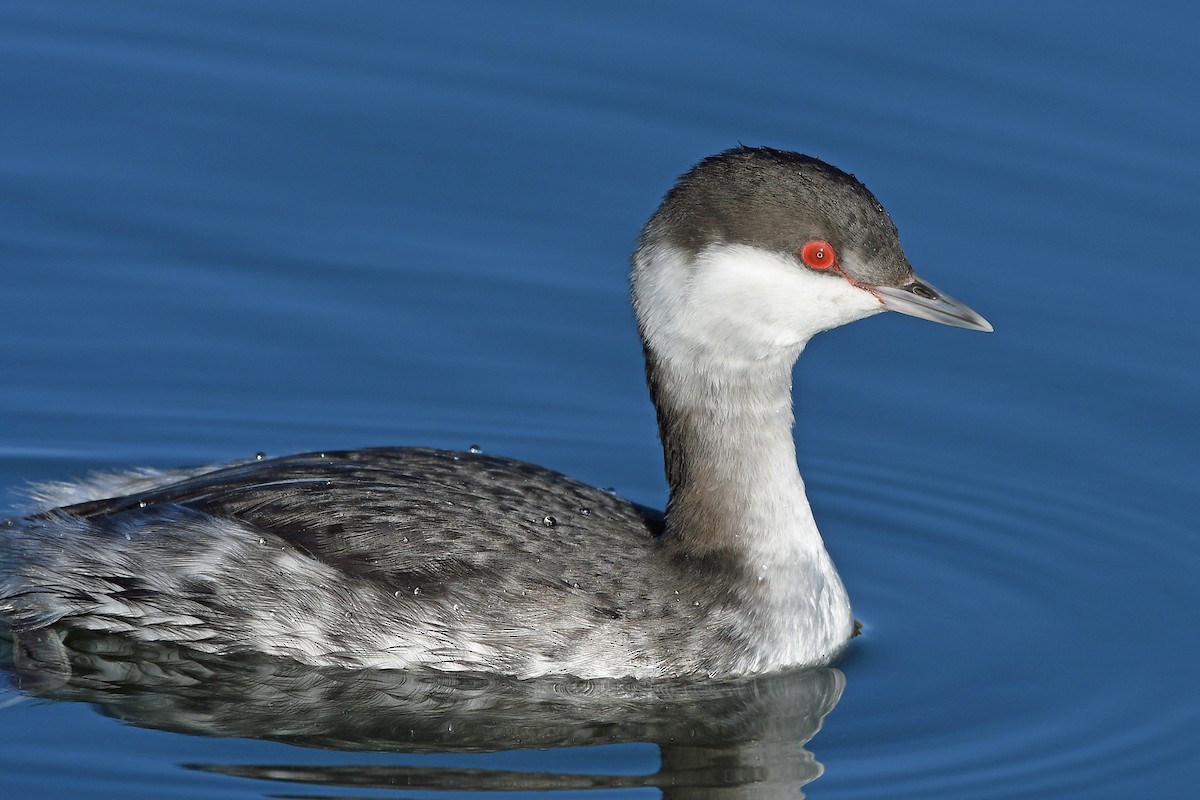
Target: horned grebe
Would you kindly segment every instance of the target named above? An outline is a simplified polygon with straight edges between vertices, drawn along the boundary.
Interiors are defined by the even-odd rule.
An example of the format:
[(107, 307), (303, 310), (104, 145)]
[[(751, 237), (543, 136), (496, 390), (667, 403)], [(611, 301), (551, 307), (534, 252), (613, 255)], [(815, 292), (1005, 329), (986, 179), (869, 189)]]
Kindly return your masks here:
[(259, 652), (315, 665), (484, 671), (523, 677), (558, 674), (594, 677), (736, 676), (830, 662), (855, 631), (849, 601), (815, 525), (794, 457), (791, 367), (813, 334), (889, 309), (950, 325), (990, 332), (985, 319), (915, 276), (901, 249), (896, 228), (876, 198), (854, 177), (811, 157), (775, 149), (739, 147), (707, 158), (681, 177), (646, 224), (632, 260), (632, 299), (645, 351), (647, 380), (656, 409), (670, 493), (665, 515), (540, 467), (476, 453), (398, 447), (306, 454), (180, 471), (143, 470), (42, 487), (32, 493), (41, 510), (0, 526), (0, 607), (27, 666), (65, 667), (64, 632), (76, 628), (180, 644), (209, 653)]

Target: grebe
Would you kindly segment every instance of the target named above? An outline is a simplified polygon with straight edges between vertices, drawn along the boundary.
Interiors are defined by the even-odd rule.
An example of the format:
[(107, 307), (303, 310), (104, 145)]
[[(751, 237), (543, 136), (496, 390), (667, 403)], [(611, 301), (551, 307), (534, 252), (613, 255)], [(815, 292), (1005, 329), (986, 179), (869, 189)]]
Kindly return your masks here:
[(791, 382), (793, 364), (813, 334), (889, 309), (949, 325), (991, 331), (985, 319), (914, 275), (886, 210), (858, 179), (812, 157), (766, 148), (737, 147), (705, 159), (679, 179), (644, 227), (632, 259), (632, 297), (664, 451), (670, 498), (664, 515), (540, 466), (469, 452), (396, 447), (306, 454), (179, 471), (144, 470), (40, 487), (30, 494), (40, 509), (0, 526), (0, 608), (26, 665), (67, 670), (66, 631), (83, 629), (177, 644), (212, 654), (258, 652), (316, 665), (482, 671), (525, 678), (553, 674), (599, 677), (739, 676), (828, 663), (846, 646), (855, 628), (847, 595), (815, 525), (795, 458)]

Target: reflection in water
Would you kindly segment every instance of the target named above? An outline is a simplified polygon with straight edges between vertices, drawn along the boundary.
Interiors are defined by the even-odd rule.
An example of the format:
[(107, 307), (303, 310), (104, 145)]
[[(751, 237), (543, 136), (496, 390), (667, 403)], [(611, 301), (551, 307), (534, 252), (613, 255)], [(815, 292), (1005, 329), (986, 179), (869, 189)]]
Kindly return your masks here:
[(654, 775), (564, 774), (437, 766), (313, 766), (307, 756), (293, 765), (194, 764), (190, 768), (228, 775), (332, 787), (475, 791), (520, 790), (524, 792), (597, 788), (657, 787), (665, 797), (798, 797), (802, 786), (820, 776), (822, 768), (804, 746), (839, 699), (845, 682), (840, 670), (824, 669), (716, 684), (657, 683), (562, 678), (531, 681), (454, 673), (321, 670), (278, 660), (214, 658), (171, 647), (151, 647), (111, 637), (74, 633), (68, 636), (72, 673), (64, 682), (13, 670), (12, 643), (0, 638), (2, 663), (12, 671), (17, 686), (47, 698), (91, 703), (110, 716), (140, 726), (208, 736), (270, 739), (297, 745), (344, 750), (420, 753), (472, 752), (644, 742), (655, 742), (661, 751), (662, 768)]

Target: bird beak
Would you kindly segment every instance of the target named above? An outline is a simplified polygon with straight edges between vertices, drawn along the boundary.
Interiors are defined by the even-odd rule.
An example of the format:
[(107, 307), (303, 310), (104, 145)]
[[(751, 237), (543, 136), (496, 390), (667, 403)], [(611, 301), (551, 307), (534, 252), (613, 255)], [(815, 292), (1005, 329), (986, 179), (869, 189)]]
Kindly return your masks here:
[(872, 286), (871, 290), (886, 309), (943, 324), (987, 332), (993, 331), (992, 325), (980, 315), (964, 304), (915, 276), (912, 281), (900, 287)]

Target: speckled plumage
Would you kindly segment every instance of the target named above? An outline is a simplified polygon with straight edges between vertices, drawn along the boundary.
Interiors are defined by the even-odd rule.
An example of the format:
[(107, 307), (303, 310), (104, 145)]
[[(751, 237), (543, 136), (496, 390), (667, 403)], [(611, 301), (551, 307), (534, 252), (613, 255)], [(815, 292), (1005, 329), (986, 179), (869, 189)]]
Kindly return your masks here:
[[(497, 671), (522, 676), (561, 672), (583, 675), (622, 652), (626, 673), (645, 677), (698, 671), (715, 674), (753, 672), (732, 662), (727, 644), (735, 632), (709, 623), (733, 612), (744, 599), (725, 586), (708, 564), (682, 562), (661, 544), (661, 514), (551, 471), (517, 461), (478, 454), (411, 448), (376, 449), (308, 454), (234, 464), (113, 499), (94, 499), (8, 523), (0, 556), (0, 598), (15, 631), (61, 624), (184, 643), (207, 652), (256, 651), (288, 656), (303, 662), (346, 666), (403, 667), (433, 661), (442, 669)], [(120, 491), (121, 477), (111, 476), (96, 490)], [(636, 572), (624, 568), (632, 559), (643, 563)]]

